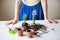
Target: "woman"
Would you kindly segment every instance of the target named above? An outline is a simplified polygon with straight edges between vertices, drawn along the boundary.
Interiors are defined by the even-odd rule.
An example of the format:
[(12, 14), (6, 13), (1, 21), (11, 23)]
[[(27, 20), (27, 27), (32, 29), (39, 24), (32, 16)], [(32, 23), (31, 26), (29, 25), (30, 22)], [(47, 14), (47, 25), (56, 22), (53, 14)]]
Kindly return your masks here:
[(58, 22), (52, 19), (48, 19), (48, 9), (47, 0), (16, 0), (15, 11), (15, 15), (14, 19), (9, 21), (7, 24), (13, 24), (17, 23), (18, 19), (19, 21), (23, 20), (23, 15), (25, 12), (27, 16), (27, 20), (32, 20), (32, 11), (35, 10), (37, 11), (36, 20), (46, 20), (50, 23), (56, 23)]

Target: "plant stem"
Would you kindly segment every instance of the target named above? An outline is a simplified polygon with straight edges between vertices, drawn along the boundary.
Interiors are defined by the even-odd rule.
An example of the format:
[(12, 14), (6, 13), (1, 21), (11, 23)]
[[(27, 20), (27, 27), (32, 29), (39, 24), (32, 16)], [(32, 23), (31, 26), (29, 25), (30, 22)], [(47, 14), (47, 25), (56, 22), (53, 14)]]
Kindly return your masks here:
[(35, 24), (35, 16), (33, 16), (33, 24)]
[(27, 17), (25, 13), (24, 15), (24, 23), (26, 23), (26, 22)]

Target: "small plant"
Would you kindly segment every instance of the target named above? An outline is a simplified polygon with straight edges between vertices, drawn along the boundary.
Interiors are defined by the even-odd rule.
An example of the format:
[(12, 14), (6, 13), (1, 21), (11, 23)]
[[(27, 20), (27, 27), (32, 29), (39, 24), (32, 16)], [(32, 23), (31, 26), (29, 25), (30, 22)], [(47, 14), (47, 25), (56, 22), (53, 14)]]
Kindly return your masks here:
[(27, 17), (25, 13), (24, 13), (23, 17), (24, 21), (24, 23), (26, 23)]
[(26, 23), (27, 17), (28, 16), (24, 13), (23, 17), (24, 21), (22, 24), (22, 26), (24, 29), (25, 32), (28, 28), (28, 23)]
[(33, 17), (32, 16), (33, 24), (35, 24), (35, 21), (36, 17), (35, 16), (37, 15), (37, 11), (34, 9), (32, 13)]

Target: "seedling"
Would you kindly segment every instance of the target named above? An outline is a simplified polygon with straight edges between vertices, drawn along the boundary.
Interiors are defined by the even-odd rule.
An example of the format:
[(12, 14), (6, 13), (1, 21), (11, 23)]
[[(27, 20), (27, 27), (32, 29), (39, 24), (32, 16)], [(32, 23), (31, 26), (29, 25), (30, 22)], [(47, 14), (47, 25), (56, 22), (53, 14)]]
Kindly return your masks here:
[(33, 24), (35, 24), (35, 21), (36, 17), (35, 16), (37, 15), (37, 11), (34, 9), (32, 13), (33, 17), (32, 16)]
[(25, 13), (24, 13), (23, 17), (24, 21), (24, 23), (26, 23), (27, 17)]

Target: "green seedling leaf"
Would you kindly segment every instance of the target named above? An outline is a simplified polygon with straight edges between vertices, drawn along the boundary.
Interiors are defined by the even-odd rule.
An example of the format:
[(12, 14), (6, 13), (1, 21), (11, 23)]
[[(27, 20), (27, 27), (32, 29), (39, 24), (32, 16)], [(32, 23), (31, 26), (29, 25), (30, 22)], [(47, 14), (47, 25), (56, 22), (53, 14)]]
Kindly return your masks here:
[(26, 23), (27, 17), (25, 13), (24, 14), (23, 19), (24, 17), (24, 23)]

